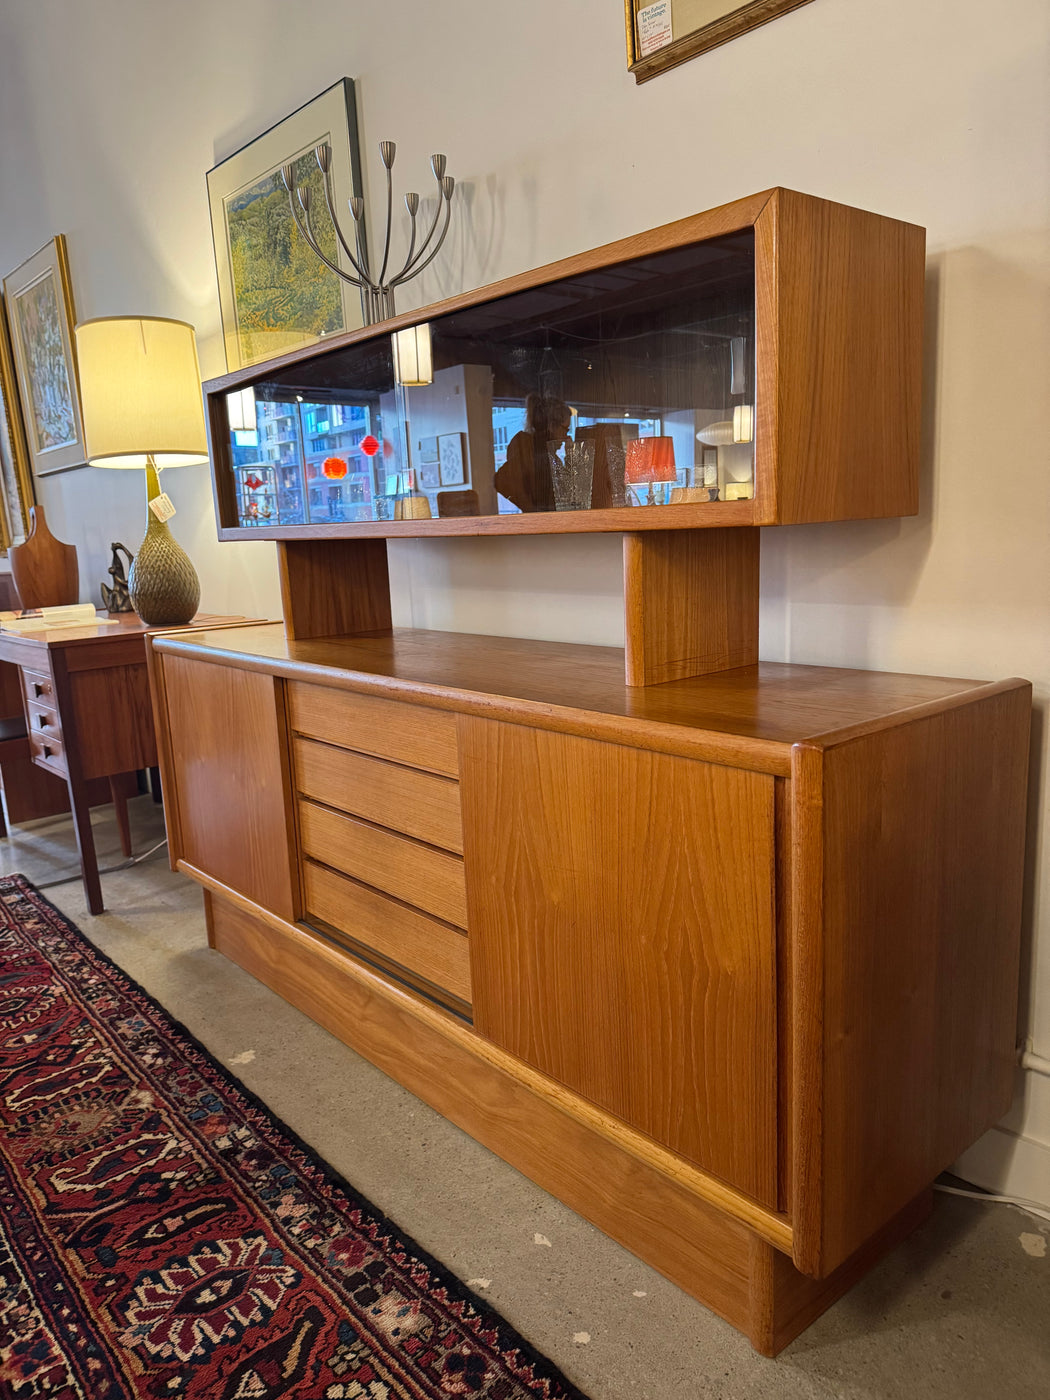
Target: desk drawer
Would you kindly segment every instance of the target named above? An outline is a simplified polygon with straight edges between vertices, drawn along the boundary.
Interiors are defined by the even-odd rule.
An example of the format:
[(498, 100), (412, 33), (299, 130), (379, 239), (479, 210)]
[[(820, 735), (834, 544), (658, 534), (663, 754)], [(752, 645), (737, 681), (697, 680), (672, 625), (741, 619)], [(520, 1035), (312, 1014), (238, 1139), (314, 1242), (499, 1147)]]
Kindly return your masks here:
[(293, 731), (331, 744), (451, 777), (458, 776), (458, 760), (456, 716), (449, 712), (298, 682), (288, 684), (289, 716)]
[(53, 679), (50, 674), (22, 668), (22, 678), (25, 696), (28, 703), (39, 703), (45, 705), (51, 705), (55, 704)]
[(300, 836), (303, 854), (459, 927), (466, 928), (466, 894), (463, 859), (305, 800), (299, 803)]
[(30, 729), (28, 739), (31, 755), (33, 759), (62, 777), (67, 777), (68, 771), (63, 745), (60, 739)]
[(298, 737), (293, 744), (296, 789), (304, 796), (424, 842), (461, 854), (463, 845), (459, 785), (453, 780)]
[(52, 704), (43, 703), (29, 700), (26, 707), (29, 732), (61, 741), (62, 737), (62, 729), (60, 717), (57, 708)]
[(471, 992), (468, 941), (464, 933), (310, 861), (303, 862), (305, 917), (321, 920), (361, 945), (469, 1005)]

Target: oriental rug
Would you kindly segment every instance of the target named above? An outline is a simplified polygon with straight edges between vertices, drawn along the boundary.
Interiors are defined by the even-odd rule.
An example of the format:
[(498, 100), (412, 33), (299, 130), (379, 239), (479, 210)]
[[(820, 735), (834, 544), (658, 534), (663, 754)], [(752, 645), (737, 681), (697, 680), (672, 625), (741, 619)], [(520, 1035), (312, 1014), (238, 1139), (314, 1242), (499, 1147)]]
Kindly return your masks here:
[(0, 1395), (55, 1400), (276, 1400), (391, 1400), (462, 1396), (488, 1400), (583, 1400), (578, 1391), (483, 1302), (341, 1179), (19, 875), (0, 881)]

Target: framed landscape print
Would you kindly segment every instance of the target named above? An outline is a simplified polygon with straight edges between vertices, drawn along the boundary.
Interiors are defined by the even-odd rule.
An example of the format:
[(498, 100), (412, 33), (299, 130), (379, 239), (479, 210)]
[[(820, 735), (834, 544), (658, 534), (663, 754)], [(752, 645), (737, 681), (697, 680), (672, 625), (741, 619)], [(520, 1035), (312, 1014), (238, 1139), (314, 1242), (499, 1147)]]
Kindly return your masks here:
[(297, 231), (281, 175), (281, 166), (294, 163), (297, 181), (310, 190), (310, 227), (327, 258), (350, 271), (350, 265), (327, 210), (323, 178), (313, 151), (324, 141), (330, 145), (334, 208), (344, 216), (350, 196), (361, 190), (354, 84), (346, 77), (209, 171), (207, 180), (227, 367), (231, 370), (258, 362), (335, 333), (364, 325), (360, 292), (325, 266)]
[(4, 279), (4, 296), (28, 454), (33, 474), (38, 477), (86, 465), (72, 330), (75, 318), (64, 238), (60, 234)]
[(810, 0), (655, 0), (626, 0), (627, 52), (629, 69), (640, 83), (803, 5)]
[(25, 539), (28, 528), (28, 510), (33, 501), (28, 452), (5, 310), (0, 297), (0, 508), (0, 552)]

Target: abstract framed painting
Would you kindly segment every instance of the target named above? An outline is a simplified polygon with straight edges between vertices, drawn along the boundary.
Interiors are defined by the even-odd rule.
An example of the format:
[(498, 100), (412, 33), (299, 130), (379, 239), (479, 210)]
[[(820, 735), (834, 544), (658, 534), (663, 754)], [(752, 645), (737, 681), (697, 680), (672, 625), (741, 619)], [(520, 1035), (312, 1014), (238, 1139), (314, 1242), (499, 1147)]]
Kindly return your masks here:
[(347, 271), (352, 270), (327, 210), (323, 177), (313, 152), (324, 141), (330, 146), (333, 204), (344, 212), (350, 197), (362, 191), (354, 83), (345, 77), (208, 171), (207, 181), (227, 366), (229, 371), (265, 360), (333, 334), (364, 325), (360, 292), (324, 265), (298, 232), (281, 175), (282, 166), (294, 164), (297, 182), (309, 189), (311, 227), (324, 254)]
[(806, 4), (811, 0), (654, 0), (625, 0), (628, 68), (640, 83)]
[(33, 475), (40, 477), (86, 465), (73, 335), (75, 315), (64, 236), (58, 235), (3, 280), (4, 296), (29, 458)]

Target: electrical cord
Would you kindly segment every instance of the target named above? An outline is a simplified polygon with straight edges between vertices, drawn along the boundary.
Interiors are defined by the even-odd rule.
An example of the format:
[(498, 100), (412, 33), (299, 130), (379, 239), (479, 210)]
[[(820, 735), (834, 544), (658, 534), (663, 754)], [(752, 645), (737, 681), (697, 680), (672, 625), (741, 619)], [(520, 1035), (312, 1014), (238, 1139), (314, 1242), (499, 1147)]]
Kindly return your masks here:
[(1039, 1204), (1022, 1198), (990, 1193), (975, 1189), (964, 1189), (937, 1182), (933, 1188), (948, 1194), (990, 1203), (999, 1203), (1014, 1206), (1044, 1220), (1050, 1222), (1050, 1210)]
[[(100, 876), (105, 874), (114, 873), (129, 869), (146, 860), (157, 851), (168, 844), (166, 836), (144, 853), (136, 857), (131, 857), (120, 863), (109, 867), (100, 868), (98, 872)], [(37, 883), (36, 888), (42, 891), (82, 879), (82, 872), (78, 871), (68, 876), (52, 880), (45, 883)]]

